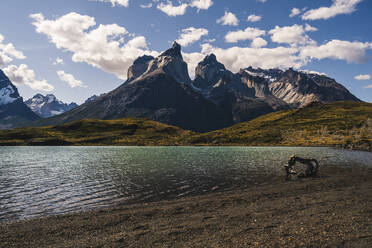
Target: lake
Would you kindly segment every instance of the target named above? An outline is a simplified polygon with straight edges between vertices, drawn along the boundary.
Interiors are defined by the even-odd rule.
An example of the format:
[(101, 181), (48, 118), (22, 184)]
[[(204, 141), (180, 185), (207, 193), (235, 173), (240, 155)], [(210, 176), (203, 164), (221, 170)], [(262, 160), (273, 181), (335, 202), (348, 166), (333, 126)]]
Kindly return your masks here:
[(283, 168), (291, 154), (306, 157), (313, 157), (319, 160), (321, 165), (358, 166), (372, 166), (372, 153), (328, 148), (272, 147), (0, 147), (1, 158), (0, 165), (0, 222), (11, 221), (87, 210), (124, 204), (171, 199), (187, 196), (247, 187), (267, 183), (265, 179), (273, 175), (284, 174)]

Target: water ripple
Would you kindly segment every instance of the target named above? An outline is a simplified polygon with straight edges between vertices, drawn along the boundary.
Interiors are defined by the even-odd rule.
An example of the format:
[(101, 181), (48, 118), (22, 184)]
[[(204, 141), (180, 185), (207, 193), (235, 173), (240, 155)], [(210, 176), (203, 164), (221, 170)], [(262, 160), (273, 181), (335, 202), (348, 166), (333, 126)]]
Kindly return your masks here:
[(210, 192), (220, 191), (244, 187), (254, 184), (264, 183), (261, 178), (283, 172), (282, 168), (291, 154), (295, 153), (301, 156), (317, 157), (323, 164), (335, 164), (347, 166), (355, 165), (372, 166), (372, 153), (346, 151), (327, 148), (253, 147), (136, 147), (0, 147), (2, 159), (0, 163), (0, 222), (9, 221), (82, 211), (96, 208), (116, 205), (176, 198)]

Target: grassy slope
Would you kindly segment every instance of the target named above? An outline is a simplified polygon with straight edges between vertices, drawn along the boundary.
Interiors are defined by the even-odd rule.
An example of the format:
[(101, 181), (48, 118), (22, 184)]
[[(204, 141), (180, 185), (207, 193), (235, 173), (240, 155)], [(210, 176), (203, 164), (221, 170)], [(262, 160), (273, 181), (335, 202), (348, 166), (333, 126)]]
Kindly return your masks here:
[(83, 120), (73, 122), (63, 125), (44, 127), (33, 127), (3, 131), (0, 132), (0, 145), (178, 145), (180, 139), (193, 133), (186, 131), (176, 127), (148, 120), (131, 118), (126, 119), (109, 120), (104, 121), (100, 120)]
[(0, 145), (284, 145), (311, 146), (326, 145), (350, 147), (372, 150), (372, 104), (355, 102), (337, 102), (329, 104), (322, 104), (316, 103), (301, 109), (272, 113), (248, 122), (241, 123), (228, 128), (208, 133), (199, 134), (156, 122), (140, 119), (123, 119), (106, 121), (96, 120), (82, 120), (63, 125), (51, 127), (31, 128), (18, 129), (0, 132)]
[(272, 113), (258, 118), (251, 121), (238, 124), (228, 128), (192, 137), (188, 142), (199, 144), (212, 144), (221, 145), (225, 144), (250, 145), (284, 145), (307, 146), (329, 145), (356, 146), (370, 150), (372, 147), (372, 104), (355, 102), (335, 102), (337, 103), (326, 104), (314, 103), (306, 107), (301, 109)]

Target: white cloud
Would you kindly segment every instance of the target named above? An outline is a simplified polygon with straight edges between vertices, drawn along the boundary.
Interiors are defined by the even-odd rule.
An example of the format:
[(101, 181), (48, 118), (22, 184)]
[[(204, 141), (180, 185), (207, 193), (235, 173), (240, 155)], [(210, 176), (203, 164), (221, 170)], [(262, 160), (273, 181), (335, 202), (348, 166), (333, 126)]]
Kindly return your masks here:
[(364, 88), (372, 89), (372, 84), (365, 86)]
[(308, 46), (301, 49), (301, 57), (305, 58), (318, 59), (323, 59), (328, 58), (332, 59), (345, 60), (350, 63), (359, 63), (365, 62), (369, 59), (366, 54), (366, 50), (372, 49), (372, 43), (366, 43), (354, 41), (354, 42), (338, 40), (332, 40), (327, 43), (320, 46)]
[(80, 87), (86, 88), (87, 87), (82, 81), (75, 79), (73, 75), (71, 74), (69, 74), (61, 70), (62, 71), (57, 71), (57, 75), (59, 76), (60, 80), (68, 83), (71, 88)]
[(188, 65), (188, 71), (191, 78), (194, 78), (195, 76), (195, 69), (199, 62), (203, 60), (205, 56), (205, 54), (196, 52), (192, 53), (182, 53), (183, 57), (185, 61)]
[(63, 59), (59, 57), (57, 57), (55, 61), (54, 60), (53, 65), (63, 65), (64, 63)]
[(147, 3), (149, 4), (140, 4), (140, 7), (143, 8), (151, 8), (153, 6), (152, 3)]
[(309, 37), (309, 36), (305, 34), (306, 28), (301, 25), (295, 24), (292, 26), (287, 26), (281, 27), (277, 26), (273, 29), (269, 31), (269, 34), (272, 34), (271, 39), (273, 42), (290, 44), (291, 46), (304, 45), (314, 45), (317, 43)]
[(129, 5), (129, 0), (97, 0), (95, 1), (102, 2), (107, 2), (112, 4), (112, 7), (115, 7), (116, 5), (125, 6), (123, 7), (128, 7)]
[(190, 28), (183, 29), (179, 38), (177, 41), (180, 45), (184, 46), (188, 46), (188, 45), (193, 43), (201, 39), (202, 36), (208, 35), (208, 30), (203, 28), (199, 28), (189, 27)]
[(356, 9), (356, 5), (364, 0), (333, 0), (332, 6), (328, 7), (321, 7), (317, 9), (312, 9), (307, 11), (302, 15), (302, 19), (305, 20), (316, 20), (323, 19), (325, 20), (341, 14), (349, 14), (355, 11)]
[(85, 62), (104, 71), (114, 74), (119, 78), (125, 80), (128, 68), (137, 57), (146, 54), (157, 56), (159, 53), (147, 50), (147, 43), (145, 37), (141, 36), (135, 37), (125, 43), (123, 37), (128, 34), (126, 29), (116, 24), (96, 26), (95, 18), (83, 15), (72, 12), (61, 17), (55, 20), (46, 20), (42, 14), (34, 14), (30, 16), (34, 21), (33, 24), (36, 28), (36, 32), (47, 35), (51, 43), (55, 44), (56, 47), (72, 53), (72, 60), (75, 62)]
[(12, 65), (8, 66), (9, 67), (4, 68), (4, 72), (15, 85), (26, 85), (30, 87), (35, 90), (45, 91), (49, 92), (54, 90), (54, 87), (45, 80), (36, 80), (35, 76), (35, 72), (31, 69), (29, 69), (27, 65), (23, 64), (19, 65), (21, 66)]
[(262, 18), (263, 17), (259, 16), (252, 14), (253, 15), (249, 15), (247, 19), (247, 21), (252, 22), (257, 22), (261, 20)]
[(239, 21), (235, 15), (231, 12), (226, 11), (224, 15), (219, 19), (216, 22), (223, 25), (237, 26), (239, 23)]
[(14, 58), (17, 59), (26, 59), (26, 58), (22, 52), (17, 50), (12, 43), (3, 44), (5, 43), (3, 43), (4, 39), (5, 39), (3, 35), (0, 34), (0, 67), (5, 66), (5, 64), (10, 63)]
[(265, 48), (243, 47), (239, 47), (235, 46), (230, 48), (225, 49), (211, 46), (213, 45), (207, 43), (202, 45), (202, 54), (208, 54), (213, 53), (217, 56), (218, 60), (226, 66), (230, 70), (234, 72), (238, 72), (242, 68), (249, 66), (259, 67), (267, 69), (272, 68), (286, 68), (291, 67), (298, 68), (303, 66), (303, 61), (298, 55), (298, 48), (288, 47)]
[(319, 30), (318, 29), (306, 23), (305, 26), (304, 30), (308, 32), (315, 31)]
[[(272, 68), (280, 68), (285, 69), (291, 67), (298, 69), (306, 65), (314, 59), (331, 59), (344, 60), (351, 63), (365, 62), (367, 58), (365, 50), (372, 49), (372, 43), (352, 42), (335, 40), (319, 46), (315, 44), (314, 45), (304, 44), (306, 45), (284, 47), (282, 46), (271, 48), (261, 47), (268, 43), (263, 39), (258, 37), (252, 42), (250, 47), (240, 47), (236, 46), (228, 48), (223, 48), (215, 47), (208, 43), (202, 44), (202, 49), (200, 53), (193, 53), (193, 56), (188, 57), (187, 61), (189, 63), (189, 71), (193, 71), (198, 62), (207, 54), (214, 53), (220, 62), (224, 64), (231, 71), (236, 72), (243, 68), (250, 66), (259, 67), (267, 69)], [(320, 72), (308, 71), (311, 73), (316, 73), (322, 75)]]
[(299, 70), (302, 72), (310, 74), (316, 74), (322, 76), (329, 76), (325, 73), (312, 70), (308, 70), (304, 69), (305, 70)]
[(210, 8), (213, 4), (213, 1), (211, 0), (194, 0), (190, 3), (190, 7), (194, 7), (198, 9), (199, 10), (206, 10)]
[(251, 47), (258, 48), (266, 46), (268, 44), (266, 40), (260, 37), (258, 37), (254, 39), (251, 44)]
[(173, 6), (172, 2), (167, 2), (166, 4), (164, 3), (159, 3), (161, 4), (157, 5), (157, 9), (161, 10), (163, 12), (169, 16), (171, 16), (184, 15), (188, 6), (189, 5), (184, 3), (177, 6)]
[(370, 80), (371, 79), (371, 75), (367, 74), (363, 75), (358, 75), (354, 77), (356, 80)]
[(264, 3), (268, 0), (257, 0), (259, 2)]
[(225, 41), (229, 43), (235, 43), (242, 40), (253, 40), (258, 37), (264, 35), (265, 35), (266, 31), (256, 28), (249, 27), (244, 30), (241, 30), (228, 32), (226, 36), (225, 37)]
[(291, 12), (289, 16), (289, 17), (293, 17), (299, 15), (301, 12), (301, 10), (297, 8), (292, 8)]

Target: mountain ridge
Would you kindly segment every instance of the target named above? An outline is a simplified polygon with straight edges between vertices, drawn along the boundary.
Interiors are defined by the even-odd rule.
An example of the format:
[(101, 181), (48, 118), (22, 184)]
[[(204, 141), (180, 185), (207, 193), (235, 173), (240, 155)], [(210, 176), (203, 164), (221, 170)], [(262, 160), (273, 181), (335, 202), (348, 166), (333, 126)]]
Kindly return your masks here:
[(296, 71), (291, 68), (287, 70), (275, 69), (264, 70), (259, 68), (248, 67), (242, 69), (237, 73), (230, 72), (223, 64), (219, 62), (214, 54), (207, 55), (197, 66), (195, 70), (195, 79), (191, 80), (188, 74), (188, 65), (183, 59), (180, 45), (174, 41), (173, 46), (155, 58), (151, 56), (144, 55), (136, 59), (128, 70), (128, 80), (115, 89), (96, 98), (92, 101), (87, 101), (78, 107), (60, 115), (40, 120), (30, 124), (34, 126), (56, 125), (83, 119), (99, 119), (106, 120), (131, 117), (138, 118), (144, 118), (180, 127), (184, 129), (200, 132), (206, 132), (227, 127), (240, 122), (244, 122), (272, 112), (302, 107), (314, 102), (320, 102), (325, 103), (337, 101), (361, 101), (334, 80), (324, 75)]
[(41, 94), (36, 94), (36, 95), (26, 101), (25, 102), (25, 103), (32, 111), (40, 116), (40, 117), (45, 118), (61, 114), (77, 107), (79, 106), (77, 104), (73, 102), (69, 104), (63, 102), (59, 100), (52, 94), (43, 95)]

